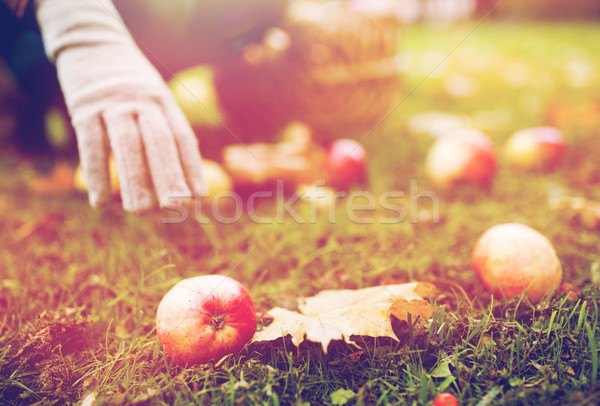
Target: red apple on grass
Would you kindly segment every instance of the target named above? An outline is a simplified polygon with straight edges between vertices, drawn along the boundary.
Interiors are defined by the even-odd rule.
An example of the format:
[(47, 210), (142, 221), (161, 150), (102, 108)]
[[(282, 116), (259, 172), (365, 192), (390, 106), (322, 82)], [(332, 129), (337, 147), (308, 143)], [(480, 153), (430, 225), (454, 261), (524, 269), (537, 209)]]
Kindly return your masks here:
[(449, 393), (441, 393), (434, 398), (433, 402), (433, 406), (458, 406), (459, 404), (457, 398), (453, 395)]
[(563, 157), (567, 147), (562, 131), (553, 127), (536, 127), (525, 129), (517, 132), (510, 137), (505, 146), (505, 155), (509, 163), (516, 167), (528, 170), (550, 170), (556, 168), (560, 163)]
[(504, 296), (508, 299), (519, 296), (525, 291), (525, 295), (533, 302), (537, 302), (547, 294), (559, 288), (562, 277), (562, 269), (554, 249), (547, 238), (535, 230), (525, 225), (516, 223), (506, 223), (491, 227), (478, 239), (472, 254), (472, 264), (475, 271), (487, 289), (500, 297)]
[(426, 172), (433, 182), (442, 187), (449, 187), (461, 182), (474, 182), (484, 184), (490, 183), (497, 170), (497, 162), (495, 150), (492, 142), (485, 134), (475, 128), (460, 128), (449, 133), (438, 139), (428, 152), (426, 163)]
[(365, 150), (360, 143), (351, 139), (338, 139), (331, 144), (326, 151), (325, 162), (325, 168), (329, 182), (333, 186), (344, 190), (354, 184), (365, 182), (367, 173), (366, 168), (367, 155)]
[(238, 353), (254, 335), (257, 324), (255, 310), (251, 297), (242, 284), (226, 276), (220, 275), (205, 275), (185, 279), (176, 284), (164, 297), (158, 307), (156, 318), (156, 327), (159, 340), (170, 358), (178, 365), (189, 365), (221, 359), (224, 355)]

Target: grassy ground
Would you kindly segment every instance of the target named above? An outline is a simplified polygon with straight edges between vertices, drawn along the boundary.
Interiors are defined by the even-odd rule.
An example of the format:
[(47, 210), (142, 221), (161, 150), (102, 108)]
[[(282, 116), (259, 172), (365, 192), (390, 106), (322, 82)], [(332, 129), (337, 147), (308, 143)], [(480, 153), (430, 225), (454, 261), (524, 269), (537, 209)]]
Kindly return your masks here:
[[(441, 391), (451, 392), (465, 405), (522, 404), (596, 404), (600, 391), (598, 379), (600, 230), (594, 221), (567, 210), (551, 210), (548, 201), (552, 192), (600, 200), (600, 148), (595, 138), (600, 128), (600, 41), (600, 27), (591, 25), (514, 25), (485, 23), (472, 32), (474, 23), (448, 28), (408, 27), (403, 34), (405, 94), (411, 94), (364, 144), (370, 153), (370, 189), (376, 196), (390, 190), (410, 191), (411, 180), (416, 180), (419, 191), (435, 190), (423, 175), (424, 156), (433, 139), (425, 135), (410, 135), (407, 120), (416, 113), (434, 109), (463, 115), (490, 135), (499, 148), (514, 129), (549, 123), (561, 126), (573, 144), (563, 169), (551, 174), (526, 174), (503, 165), (491, 189), (461, 188), (448, 192), (439, 191), (441, 223), (436, 224), (426, 217), (432, 206), (428, 199), (420, 199), (417, 212), (407, 198), (400, 202), (411, 215), (421, 214), (418, 222), (358, 224), (349, 220), (343, 203), (338, 206), (335, 225), (320, 215), (313, 224), (298, 224), (286, 215), (282, 223), (254, 224), (244, 216), (234, 224), (199, 224), (191, 219), (180, 224), (162, 224), (163, 212), (138, 217), (122, 214), (117, 205), (102, 212), (90, 210), (84, 195), (35, 196), (24, 187), (36, 164), (3, 154), (0, 169), (0, 403), (76, 403), (89, 394), (97, 394), (97, 402), (111, 404), (342, 404), (347, 397), (349, 404), (428, 404)], [(171, 364), (157, 342), (154, 327), (155, 310), (162, 296), (181, 278), (206, 273), (227, 273), (247, 286), (260, 313), (274, 306), (293, 307), (296, 296), (313, 294), (324, 288), (360, 288), (388, 281), (429, 280), (444, 291), (435, 301), (440, 307), (427, 331), (413, 331), (404, 347), (382, 343), (359, 352), (341, 346), (325, 356), (311, 346), (295, 352), (285, 343), (259, 349), (253, 348), (210, 364), (185, 369)], [(491, 225), (509, 221), (524, 222), (551, 239), (563, 264), (564, 280), (582, 287), (579, 298), (559, 294), (534, 306), (525, 300), (491, 300), (471, 271), (470, 253), (478, 236)], [(276, 218), (276, 205), (263, 201), (259, 213)], [(300, 203), (293, 207), (308, 221), (310, 208)], [(374, 211), (375, 220), (391, 214), (380, 209)]]

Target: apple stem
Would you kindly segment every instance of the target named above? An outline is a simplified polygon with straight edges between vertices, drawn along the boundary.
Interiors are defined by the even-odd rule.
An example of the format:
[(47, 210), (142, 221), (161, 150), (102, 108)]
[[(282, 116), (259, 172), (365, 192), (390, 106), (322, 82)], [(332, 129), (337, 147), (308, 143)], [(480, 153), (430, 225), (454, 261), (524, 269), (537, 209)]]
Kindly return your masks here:
[(225, 325), (225, 323), (227, 316), (225, 315), (219, 315), (217, 316), (212, 316), (211, 319), (211, 323), (214, 330), (218, 330), (222, 329)]

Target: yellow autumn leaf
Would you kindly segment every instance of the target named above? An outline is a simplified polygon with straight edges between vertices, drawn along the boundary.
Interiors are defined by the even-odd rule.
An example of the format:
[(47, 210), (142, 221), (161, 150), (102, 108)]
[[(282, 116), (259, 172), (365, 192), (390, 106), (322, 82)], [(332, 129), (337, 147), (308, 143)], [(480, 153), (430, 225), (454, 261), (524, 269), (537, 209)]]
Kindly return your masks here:
[(398, 299), (390, 306), (390, 316), (394, 321), (401, 322), (408, 322), (410, 315), (410, 319), (413, 323), (417, 318), (422, 321), (425, 320), (429, 320), (432, 316), (435, 309), (425, 300), (414, 300), (410, 301), (402, 299)]
[(423, 284), (417, 283), (380, 286), (354, 290), (326, 290), (312, 297), (298, 299), (298, 306), (301, 312), (296, 312), (277, 307), (270, 310), (267, 315), (273, 318), (273, 322), (254, 336), (253, 342), (273, 341), (281, 337), (290, 336), (294, 345), (298, 346), (305, 340), (321, 344), (323, 350), (326, 354), (329, 343), (334, 340), (342, 340), (351, 345), (357, 345), (351, 338), (358, 336), (397, 338), (392, 328), (390, 316), (390, 308), (396, 301), (401, 300), (409, 304), (413, 301), (418, 301), (420, 307), (423, 298), (419, 293), (431, 291), (430, 287), (424, 290)]

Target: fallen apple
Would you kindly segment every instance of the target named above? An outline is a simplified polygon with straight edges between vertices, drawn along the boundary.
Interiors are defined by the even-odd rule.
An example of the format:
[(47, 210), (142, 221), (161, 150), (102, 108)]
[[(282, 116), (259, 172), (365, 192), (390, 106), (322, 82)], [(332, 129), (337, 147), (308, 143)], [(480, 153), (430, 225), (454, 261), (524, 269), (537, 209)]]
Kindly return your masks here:
[(254, 306), (250, 295), (242, 284), (224, 275), (203, 275), (182, 280), (167, 293), (159, 304), (156, 316), (156, 327), (159, 340), (169, 357), (178, 365), (190, 365), (219, 359), (226, 355), (238, 353), (255, 333), (257, 322)]
[(441, 393), (434, 398), (432, 406), (458, 406), (459, 404), (457, 398), (453, 395), (449, 393)]
[(556, 168), (560, 163), (567, 148), (562, 131), (554, 127), (535, 127), (516, 132), (508, 140), (505, 147), (505, 155), (508, 162), (512, 165), (516, 167), (528, 170), (550, 170)]
[(499, 296), (503, 295), (508, 299), (519, 296), (523, 293), (533, 302), (537, 302), (546, 295), (559, 288), (562, 277), (562, 271), (560, 263), (555, 251), (548, 239), (537, 231), (525, 225), (517, 223), (507, 223), (494, 226), (487, 230), (478, 240), (472, 254), (472, 264), (475, 271), (487, 289)]
[[(114, 157), (110, 154), (108, 163), (110, 184), (111, 193), (114, 195), (120, 195), (120, 186), (116, 164)], [(87, 193), (88, 191), (84, 177), (81, 165), (78, 165), (74, 173), (73, 178), (73, 185), (76, 190)]]
[(367, 155), (365, 150), (360, 143), (351, 139), (340, 139), (333, 142), (327, 149), (325, 159), (325, 169), (329, 184), (337, 188), (346, 189), (355, 184), (365, 182), (367, 173), (366, 168)]
[(221, 195), (232, 191), (233, 186), (233, 182), (231, 177), (220, 164), (214, 161), (203, 159), (202, 168), (202, 174), (204, 183), (208, 190), (206, 197), (211, 199), (218, 195)]
[(440, 137), (429, 150), (426, 160), (426, 170), (428, 175), (433, 182), (442, 187), (449, 187), (461, 182), (474, 182), (482, 184), (489, 184), (497, 171), (497, 160), (495, 151), (492, 141), (482, 132), (473, 128), (460, 128)]

